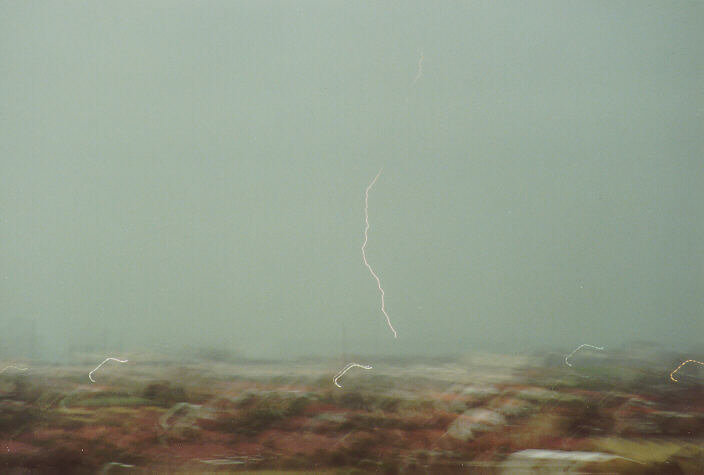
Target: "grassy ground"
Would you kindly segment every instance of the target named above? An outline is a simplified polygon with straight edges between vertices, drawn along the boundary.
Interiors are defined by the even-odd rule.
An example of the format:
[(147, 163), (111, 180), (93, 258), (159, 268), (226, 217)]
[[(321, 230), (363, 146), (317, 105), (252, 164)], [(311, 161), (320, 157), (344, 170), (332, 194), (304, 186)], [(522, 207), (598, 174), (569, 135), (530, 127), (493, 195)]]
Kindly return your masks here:
[(28, 364), (32, 370), (0, 375), (0, 468), (4, 471), (51, 473), (228, 473), (461, 473), (471, 467), (475, 473), (507, 473), (503, 465), (524, 449), (599, 452), (618, 455), (637, 464), (635, 473), (704, 473), (704, 453), (697, 441), (704, 441), (704, 403), (697, 373), (683, 373), (680, 384), (668, 380), (666, 371), (627, 365), (612, 367), (603, 360), (598, 367), (551, 367), (532, 357), (521, 360), (482, 355), (457, 361), (431, 362), (376, 361), (374, 371), (352, 370), (341, 379), (342, 389), (331, 382), (338, 368), (329, 368), (324, 361), (282, 364), (209, 362), (149, 363), (108, 367), (96, 375), (97, 383), (88, 382), (83, 366), (55, 367)]

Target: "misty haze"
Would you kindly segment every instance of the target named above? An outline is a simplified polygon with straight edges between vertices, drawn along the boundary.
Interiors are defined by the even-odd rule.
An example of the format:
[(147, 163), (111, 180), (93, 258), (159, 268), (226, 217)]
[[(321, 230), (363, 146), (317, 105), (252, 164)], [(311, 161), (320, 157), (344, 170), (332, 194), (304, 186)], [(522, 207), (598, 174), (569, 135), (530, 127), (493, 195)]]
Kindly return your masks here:
[[(215, 1), (5, 2), (0, 5), (0, 455), (0, 467), (18, 473), (139, 473), (172, 471), (299, 470), (305, 472), (445, 473), (449, 472), (508, 473), (537, 464), (563, 470), (557, 451), (570, 452), (570, 469), (638, 473), (704, 473), (704, 362), (704, 4), (697, 2), (447, 2)], [(119, 432), (116, 413), (143, 430)], [(580, 454), (602, 458), (587, 467)]]

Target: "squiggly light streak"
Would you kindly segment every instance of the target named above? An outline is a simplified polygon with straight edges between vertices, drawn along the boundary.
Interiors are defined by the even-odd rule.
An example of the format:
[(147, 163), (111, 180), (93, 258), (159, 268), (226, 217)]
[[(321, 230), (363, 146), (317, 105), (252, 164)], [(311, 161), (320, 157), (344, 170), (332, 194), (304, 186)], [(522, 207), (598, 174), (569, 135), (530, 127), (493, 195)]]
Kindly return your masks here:
[(355, 363), (348, 363), (333, 379), (334, 384), (339, 388), (343, 387), (339, 384), (338, 384), (337, 380), (341, 377), (350, 369), (354, 367), (359, 367), (363, 369), (369, 370), (372, 369), (372, 366), (367, 366)]
[(13, 365), (9, 365), (7, 366), (1, 370), (0, 369), (0, 374), (7, 370), (7, 369), (11, 368), (15, 369), (19, 371), (25, 371), (29, 368), (24, 368)]
[(121, 360), (116, 358), (110, 357), (108, 357), (94, 369), (89, 373), (89, 379), (93, 382), (97, 382), (93, 379), (92, 374), (105, 364), (108, 361), (115, 361), (121, 363), (126, 363), (129, 361), (127, 360)]
[(573, 351), (568, 355), (565, 358), (565, 362), (568, 366), (572, 367), (572, 363), (569, 363), (568, 359), (572, 356), (579, 350), (584, 347), (587, 347), (603, 351), (605, 347), (598, 347), (593, 345), (587, 344), (582, 344)]
[(675, 382), (678, 382), (678, 380), (674, 378), (674, 374), (681, 368), (688, 363), (695, 363), (704, 366), (704, 362), (703, 362), (696, 360), (690, 359), (683, 362), (674, 370), (670, 373), (670, 379)]
[(391, 323), (385, 308), (384, 291), (381, 285), (380, 280), (376, 273), (372, 269), (367, 260), (365, 250), (368, 240), (368, 231), (370, 227), (368, 212), (368, 206), (369, 192), (377, 180), (380, 175), (382, 170), (380, 170), (365, 191), (365, 219), (364, 242), (361, 248), (364, 263), (376, 281), (381, 295), (381, 310), (385, 317), (388, 325), (394, 335), (394, 338), (397, 338), (397, 333)]

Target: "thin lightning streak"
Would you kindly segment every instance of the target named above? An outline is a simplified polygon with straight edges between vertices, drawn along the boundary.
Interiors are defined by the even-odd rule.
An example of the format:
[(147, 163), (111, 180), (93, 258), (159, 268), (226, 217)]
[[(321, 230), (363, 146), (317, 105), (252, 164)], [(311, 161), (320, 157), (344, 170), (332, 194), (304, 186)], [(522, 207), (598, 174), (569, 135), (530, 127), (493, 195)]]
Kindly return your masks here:
[(7, 369), (11, 368), (15, 369), (19, 371), (25, 371), (29, 368), (23, 368), (13, 365), (9, 365), (7, 366), (1, 370), (0, 369), (0, 374), (7, 370)]
[(361, 248), (364, 263), (376, 281), (381, 295), (381, 310), (385, 317), (388, 325), (394, 335), (394, 338), (397, 338), (397, 333), (391, 323), (385, 308), (384, 291), (381, 285), (379, 278), (370, 265), (367, 260), (365, 250), (368, 240), (368, 231), (370, 227), (369, 221), (368, 208), (369, 192), (377, 180), (381, 173), (382, 169), (380, 170), (365, 191), (365, 219), (364, 242)]
[(423, 70), (422, 69), (424, 57), (424, 56), (421, 50), (420, 53), (420, 57), (418, 63), (418, 70), (416, 75), (414, 79), (411, 84), (412, 85), (413, 85), (419, 80), (422, 75)]
[(367, 366), (355, 363), (348, 363), (333, 379), (334, 384), (339, 388), (343, 387), (337, 382), (339, 378), (343, 376), (348, 370), (354, 367), (359, 367), (363, 369), (369, 370), (372, 369), (372, 366)]
[(568, 355), (565, 358), (565, 362), (568, 366), (572, 367), (572, 364), (568, 361), (570, 357), (574, 355), (577, 351), (584, 347), (587, 347), (603, 351), (605, 347), (599, 347), (587, 344), (582, 344), (573, 351)]
[(690, 359), (683, 362), (674, 370), (670, 373), (670, 379), (675, 382), (678, 382), (678, 380), (674, 378), (674, 374), (681, 368), (688, 363), (695, 363), (704, 366), (704, 362), (699, 361), (691, 359)]
[(121, 360), (116, 358), (110, 357), (108, 357), (94, 369), (89, 373), (89, 379), (93, 382), (97, 382), (93, 379), (92, 374), (105, 364), (106, 362), (111, 360), (114, 361), (121, 363), (126, 363), (129, 361), (127, 360)]

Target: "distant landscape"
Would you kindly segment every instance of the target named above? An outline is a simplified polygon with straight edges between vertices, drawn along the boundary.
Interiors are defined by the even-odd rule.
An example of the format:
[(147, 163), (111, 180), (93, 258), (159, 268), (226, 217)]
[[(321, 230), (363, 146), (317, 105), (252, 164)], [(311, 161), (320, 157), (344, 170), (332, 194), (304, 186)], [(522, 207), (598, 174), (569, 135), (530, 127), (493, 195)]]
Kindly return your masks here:
[(194, 356), (189, 360), (147, 353), (124, 355), (128, 363), (108, 361), (88, 378), (100, 356), (78, 353), (71, 365), (44, 365), (27, 360), (6, 367), (0, 377), (0, 468), (9, 473), (173, 473), (252, 472), (349, 473), (465, 473), (510, 474), (517, 470), (578, 471), (582, 473), (696, 473), (704, 468), (704, 400), (704, 369), (692, 364), (678, 370), (676, 383), (668, 376), (684, 356), (635, 345), (626, 352), (579, 351), (565, 365), (565, 353), (550, 352), (519, 355), (476, 353), (454, 358), (420, 359), (353, 357), (361, 363), (373, 363), (373, 369), (352, 368), (333, 383), (338, 370), (331, 362), (313, 358), (289, 362), (228, 360), (223, 354)]

